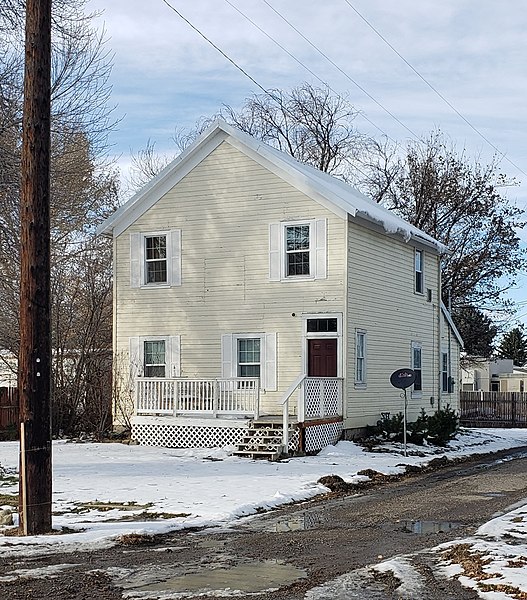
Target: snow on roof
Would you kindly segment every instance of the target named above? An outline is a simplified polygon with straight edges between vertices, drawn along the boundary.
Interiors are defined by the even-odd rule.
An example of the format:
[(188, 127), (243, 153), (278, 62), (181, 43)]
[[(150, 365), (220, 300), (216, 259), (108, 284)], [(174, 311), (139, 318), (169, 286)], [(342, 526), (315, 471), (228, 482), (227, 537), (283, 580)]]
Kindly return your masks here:
[(224, 141), (226, 141), (313, 199), (317, 201), (343, 218), (351, 217), (362, 219), (381, 226), (386, 233), (401, 235), (406, 242), (413, 239), (434, 248), (441, 254), (448, 251), (446, 246), (412, 225), (391, 211), (367, 197), (351, 186), (333, 176), (298, 161), (291, 156), (231, 126), (219, 119), (197, 138), (194, 143), (166, 167), (141, 190), (98, 227), (98, 234), (109, 234), (115, 230), (120, 233), (148, 209), (195, 166)]

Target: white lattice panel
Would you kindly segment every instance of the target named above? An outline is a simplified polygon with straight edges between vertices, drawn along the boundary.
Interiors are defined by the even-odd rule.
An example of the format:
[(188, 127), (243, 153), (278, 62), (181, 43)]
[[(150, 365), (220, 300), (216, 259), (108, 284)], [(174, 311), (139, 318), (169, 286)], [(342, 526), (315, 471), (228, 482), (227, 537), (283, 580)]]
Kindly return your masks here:
[(307, 378), (304, 383), (304, 394), (305, 418), (307, 419), (328, 416), (336, 416), (341, 414), (341, 381), (337, 379)]
[(305, 428), (305, 451), (308, 452), (318, 451), (327, 446), (335, 444), (341, 437), (343, 427), (343, 423), (341, 421), (334, 423), (329, 423), (317, 425)]
[(140, 424), (132, 424), (132, 438), (142, 445), (156, 446), (176, 448), (207, 448), (231, 446), (238, 446), (246, 432), (246, 428), (210, 427), (206, 427), (166, 424)]

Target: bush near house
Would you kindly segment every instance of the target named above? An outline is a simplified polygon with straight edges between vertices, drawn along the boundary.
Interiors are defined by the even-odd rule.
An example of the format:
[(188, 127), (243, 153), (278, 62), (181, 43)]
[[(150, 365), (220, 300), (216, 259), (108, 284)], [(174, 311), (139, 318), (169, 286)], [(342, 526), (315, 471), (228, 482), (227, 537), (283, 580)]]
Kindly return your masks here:
[[(459, 428), (459, 416), (448, 404), (445, 409), (440, 409), (431, 415), (427, 415), (423, 407), (421, 413), (415, 421), (407, 424), (407, 442), (422, 445), (425, 441), (438, 446), (445, 446), (449, 440), (454, 438)], [(369, 436), (391, 441), (403, 442), (404, 419), (403, 412), (391, 416), (387, 415), (377, 422), (376, 426), (370, 427), (368, 432)]]

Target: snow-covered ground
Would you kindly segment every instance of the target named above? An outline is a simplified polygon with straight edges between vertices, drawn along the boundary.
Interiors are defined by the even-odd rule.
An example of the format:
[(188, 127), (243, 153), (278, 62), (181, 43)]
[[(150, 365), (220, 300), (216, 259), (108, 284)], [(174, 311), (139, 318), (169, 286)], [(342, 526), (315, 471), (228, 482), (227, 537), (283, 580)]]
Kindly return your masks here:
[[(296, 458), (280, 462), (254, 461), (230, 456), (228, 450), (181, 450), (117, 444), (71, 443), (60, 441), (53, 444), (53, 528), (74, 532), (61, 535), (18, 537), (0, 535), (0, 556), (16, 556), (47, 553), (51, 551), (77, 551), (111, 546), (123, 533), (154, 534), (183, 528), (229, 524), (238, 518), (293, 501), (307, 500), (328, 490), (316, 481), (324, 475), (338, 475), (348, 482), (365, 480), (358, 472), (364, 469), (372, 469), (387, 474), (404, 472), (404, 465), (423, 465), (435, 457), (445, 455), (451, 458), (527, 445), (527, 430), (465, 430), (445, 449), (409, 446), (409, 456), (403, 457), (401, 445), (382, 446), (387, 452), (371, 453), (351, 442), (341, 442), (312, 457)], [(474, 538), (455, 542), (467, 545), (467, 552), (480, 553), (491, 560), (483, 568), (486, 573), (501, 573), (499, 580), (485, 579), (482, 583), (514, 586), (527, 594), (527, 496), (525, 504), (485, 524)], [(17, 494), (18, 486), (13, 476), (17, 473), (19, 447), (17, 442), (2, 442), (0, 446), (0, 495)], [(493, 600), (515, 597), (493, 591), (481, 596)], [(460, 574), (462, 569), (445, 561), (445, 569), (452, 574)], [(471, 583), (467, 575), (461, 575), (461, 581)]]

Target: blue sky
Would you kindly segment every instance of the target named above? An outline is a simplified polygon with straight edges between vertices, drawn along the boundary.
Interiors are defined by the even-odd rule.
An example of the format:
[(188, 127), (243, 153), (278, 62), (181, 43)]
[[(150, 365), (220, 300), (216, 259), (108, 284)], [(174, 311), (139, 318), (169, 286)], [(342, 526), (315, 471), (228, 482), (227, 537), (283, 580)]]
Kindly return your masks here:
[[(465, 147), (469, 156), (478, 156), (484, 163), (491, 160), (496, 148), (503, 154), (502, 171), (523, 182), (507, 194), (523, 208), (527, 207), (527, 146), (526, 142), (527, 102), (527, 13), (518, 0), (397, 0), (327, 0), (323, 2), (304, 0), (168, 0), (188, 20), (221, 49), (263, 87), (289, 89), (305, 81), (319, 86), (323, 80), (338, 94), (347, 95), (354, 106), (365, 114), (355, 122), (360, 130), (377, 138), (384, 134), (401, 143), (439, 128), (451, 137), (459, 149)], [(175, 153), (172, 137), (176, 128), (191, 127), (200, 116), (214, 114), (224, 103), (236, 107), (259, 88), (234, 67), (161, 0), (87, 0), (88, 11), (103, 11), (96, 24), (106, 29), (109, 47), (115, 54), (112, 80), (116, 117), (123, 117), (110, 140), (125, 177), (132, 153), (144, 147), (148, 140), (155, 141), (158, 152)], [(386, 41), (469, 122), (470, 126), (414, 72)], [(526, 299), (522, 292), (514, 294), (517, 300)], [(251, 24), (236, 8), (259, 26)], [(321, 52), (340, 68), (334, 67)]]

